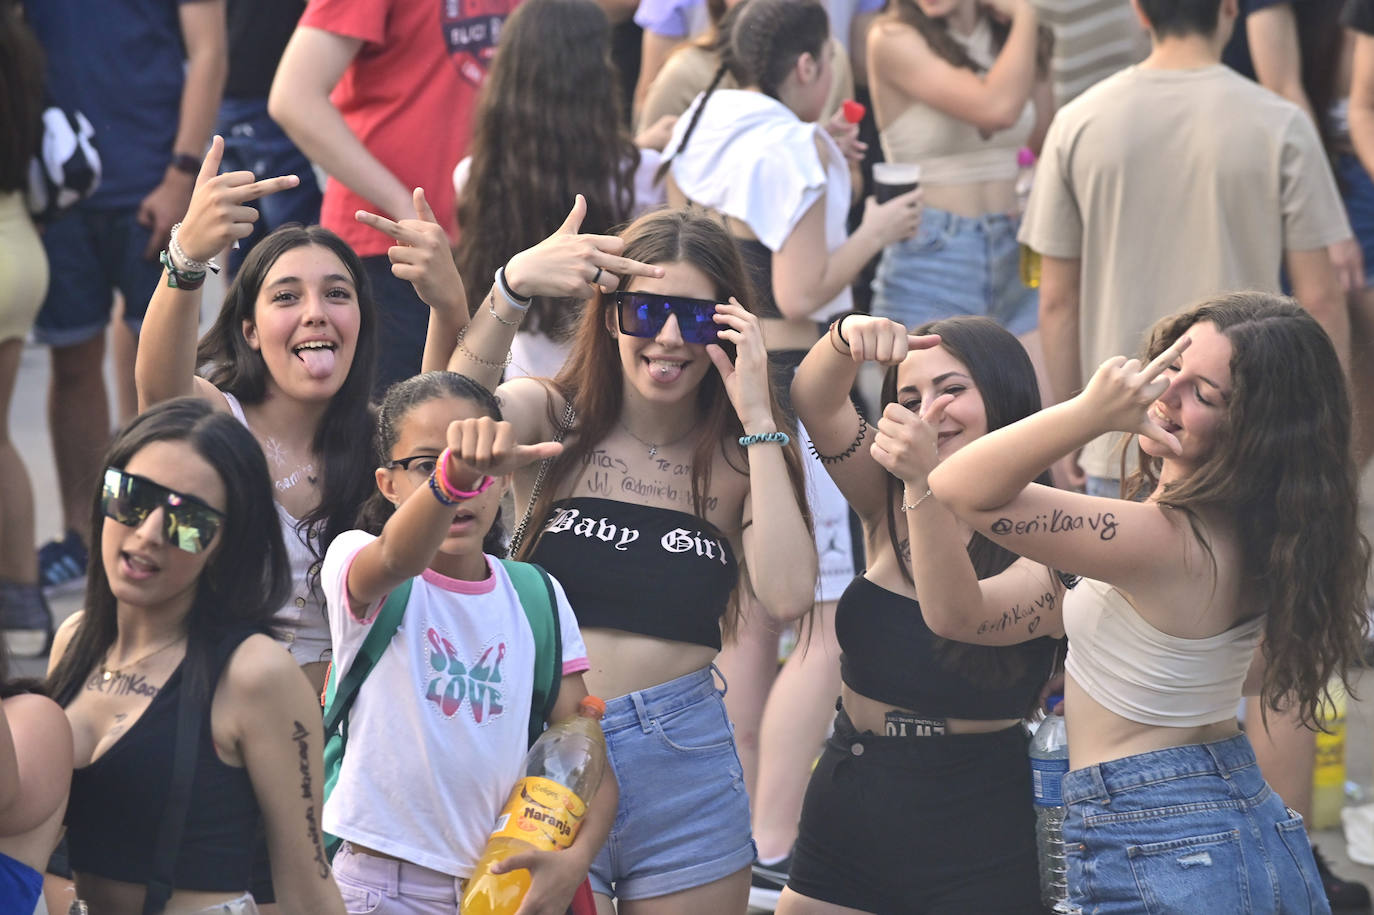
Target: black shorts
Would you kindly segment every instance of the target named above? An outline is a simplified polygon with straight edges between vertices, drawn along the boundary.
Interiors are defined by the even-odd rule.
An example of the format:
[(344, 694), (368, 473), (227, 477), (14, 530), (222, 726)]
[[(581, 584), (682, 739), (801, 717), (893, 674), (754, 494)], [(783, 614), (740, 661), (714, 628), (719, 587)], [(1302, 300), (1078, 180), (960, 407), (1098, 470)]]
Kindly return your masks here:
[(892, 738), (856, 732), (846, 713), (842, 711), (808, 786), (787, 886), (802, 896), (883, 915), (1041, 915), (1027, 736), (1020, 725), (993, 733), (922, 738)]

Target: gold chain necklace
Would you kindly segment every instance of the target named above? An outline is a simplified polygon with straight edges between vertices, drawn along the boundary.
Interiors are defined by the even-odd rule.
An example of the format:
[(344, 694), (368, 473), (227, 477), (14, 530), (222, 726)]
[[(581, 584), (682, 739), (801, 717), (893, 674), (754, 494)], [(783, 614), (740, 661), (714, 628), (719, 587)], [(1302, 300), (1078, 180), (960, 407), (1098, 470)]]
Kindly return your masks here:
[(181, 642), (186, 636), (179, 635), (174, 639), (131, 662), (126, 663), (117, 668), (109, 668), (103, 661), (100, 666), (101, 679), (106, 682), (121, 675), (126, 670), (132, 669), (147, 660)]

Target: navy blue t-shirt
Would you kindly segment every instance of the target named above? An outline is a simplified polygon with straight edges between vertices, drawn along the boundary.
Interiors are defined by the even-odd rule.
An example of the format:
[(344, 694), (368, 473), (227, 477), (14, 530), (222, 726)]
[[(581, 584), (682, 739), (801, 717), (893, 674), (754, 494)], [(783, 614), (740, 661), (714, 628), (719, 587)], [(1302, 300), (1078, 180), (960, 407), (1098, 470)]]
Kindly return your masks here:
[(47, 56), (47, 90), (55, 104), (82, 112), (94, 126), (103, 170), (101, 186), (82, 206), (96, 208), (124, 208), (136, 206), (161, 180), (172, 157), (184, 79), (185, 55), (178, 15), (178, 4), (196, 0), (24, 0), (25, 13)]

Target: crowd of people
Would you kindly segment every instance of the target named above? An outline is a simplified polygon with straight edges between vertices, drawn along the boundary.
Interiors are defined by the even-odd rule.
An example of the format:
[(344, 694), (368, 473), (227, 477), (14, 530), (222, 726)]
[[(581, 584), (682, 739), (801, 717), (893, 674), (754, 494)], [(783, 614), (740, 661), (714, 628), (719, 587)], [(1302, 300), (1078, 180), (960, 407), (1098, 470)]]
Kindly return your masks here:
[[(0, 913), (453, 913), (537, 734), (601, 696), (609, 770), (567, 849), (522, 852), (496, 867), (532, 876), (520, 915), (563, 915), (586, 884), (599, 914), (1043, 913), (1027, 729), (1062, 695), (1069, 747), (1063, 832), (1070, 909), (1085, 913), (1368, 911), (1368, 889), (1334, 875), (1308, 837), (1315, 734), (1329, 691), (1349, 687), (1367, 652), (1370, 546), (1359, 526), (1359, 475), (1374, 451), (1374, 179), (1374, 0), (887, 0), (489, 0), (110, 0), (0, 0), (0, 416), (7, 417), (26, 338), (52, 350), (49, 415), (64, 531), (35, 550), (34, 494), (4, 418), (0, 436)], [(47, 597), (81, 585), (82, 609), (55, 622)], [(12, 656), (47, 660), (42, 681), (12, 675)], [(324, 724), (342, 680), (351, 694), (339, 728)]]

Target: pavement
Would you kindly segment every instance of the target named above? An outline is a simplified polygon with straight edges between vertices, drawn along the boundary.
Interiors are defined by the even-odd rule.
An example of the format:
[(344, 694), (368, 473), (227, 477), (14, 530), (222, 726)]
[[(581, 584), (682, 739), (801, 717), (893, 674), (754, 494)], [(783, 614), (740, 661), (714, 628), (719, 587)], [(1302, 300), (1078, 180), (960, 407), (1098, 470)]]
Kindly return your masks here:
[[(47, 428), (46, 411), (49, 359), (46, 348), (31, 344), (24, 349), (14, 399), (10, 409), (11, 435), (24, 459), (34, 487), (36, 508), (36, 533), (39, 541), (60, 535), (62, 526), (55, 471)], [(1346, 747), (1348, 780), (1364, 788), (1367, 797), (1374, 801), (1374, 677), (1374, 671), (1365, 671), (1358, 677), (1356, 692), (1364, 701), (1352, 699), (1349, 705)], [(1316, 831), (1314, 838), (1338, 875), (1374, 887), (1374, 868), (1353, 864), (1347, 856), (1345, 840), (1339, 828)], [(79, 588), (50, 598), (54, 615), (58, 623), (81, 607), (82, 593)], [(18, 659), (14, 665), (18, 675), (42, 676), (45, 661)], [(206, 302), (219, 302), (220, 290), (207, 282)], [(213, 312), (206, 305), (202, 313), (202, 326), (207, 326)], [(1365, 514), (1374, 521), (1374, 510)]]

